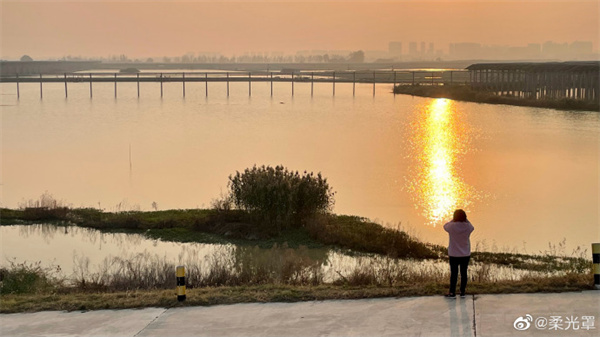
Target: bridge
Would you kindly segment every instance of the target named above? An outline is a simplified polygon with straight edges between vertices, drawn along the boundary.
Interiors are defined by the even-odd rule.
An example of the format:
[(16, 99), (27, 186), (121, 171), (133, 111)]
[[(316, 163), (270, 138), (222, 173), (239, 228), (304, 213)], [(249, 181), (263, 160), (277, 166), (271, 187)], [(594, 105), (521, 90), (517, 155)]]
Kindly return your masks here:
[(273, 82), (286, 82), (290, 83), (291, 94), (294, 95), (294, 83), (311, 83), (311, 96), (314, 92), (314, 83), (332, 83), (332, 94), (335, 95), (336, 83), (352, 83), (354, 96), (356, 83), (367, 83), (373, 85), (373, 96), (376, 91), (376, 84), (410, 85), (434, 85), (469, 84), (469, 72), (465, 70), (432, 70), (401, 71), (385, 70), (329, 71), (289, 71), (283, 70), (278, 72), (260, 71), (242, 71), (182, 72), (139, 72), (133, 73), (121, 72), (117, 73), (95, 72), (79, 72), (65, 73), (58, 75), (28, 75), (24, 76), (17, 74), (6, 76), (0, 76), (0, 83), (16, 83), (17, 98), (20, 98), (20, 83), (39, 83), (40, 89), (40, 97), (43, 97), (43, 83), (64, 83), (65, 97), (68, 97), (68, 84), (84, 82), (89, 84), (90, 97), (93, 97), (93, 83), (114, 83), (114, 93), (116, 98), (118, 83), (137, 83), (137, 96), (140, 97), (140, 82), (153, 82), (160, 83), (160, 95), (163, 96), (163, 83), (179, 82), (182, 86), (182, 94), (185, 98), (186, 90), (186, 83), (205, 82), (205, 95), (208, 96), (209, 90), (209, 83), (220, 82), (226, 83), (226, 92), (228, 97), (230, 92), (229, 85), (233, 82), (248, 82), (248, 95), (252, 96), (252, 83), (259, 82), (269, 82), (271, 97), (273, 93)]

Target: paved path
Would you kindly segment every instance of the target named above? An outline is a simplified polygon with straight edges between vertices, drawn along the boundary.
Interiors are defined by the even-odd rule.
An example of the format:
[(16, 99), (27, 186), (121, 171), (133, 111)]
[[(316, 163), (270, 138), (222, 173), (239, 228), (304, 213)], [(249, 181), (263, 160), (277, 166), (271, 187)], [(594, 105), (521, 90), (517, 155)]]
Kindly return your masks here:
[[(600, 291), (585, 292), (552, 294), (520, 294), (468, 296), (464, 299), (449, 300), (440, 296), (428, 297), (396, 298), (288, 303), (260, 303), (165, 309), (153, 308), (130, 310), (105, 310), (82, 312), (66, 312), (50, 311), (46, 312), (0, 315), (0, 336), (7, 336), (600, 336)], [(528, 329), (523, 331), (515, 330), (514, 325), (519, 316)], [(544, 318), (549, 323), (544, 327)], [(536, 328), (536, 321), (542, 329)]]

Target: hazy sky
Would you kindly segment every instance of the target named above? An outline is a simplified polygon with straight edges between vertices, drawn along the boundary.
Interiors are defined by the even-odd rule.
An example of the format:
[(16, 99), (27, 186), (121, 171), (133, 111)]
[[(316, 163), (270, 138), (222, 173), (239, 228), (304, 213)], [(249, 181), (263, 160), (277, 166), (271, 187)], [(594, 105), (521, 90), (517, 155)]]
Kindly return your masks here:
[(402, 41), (405, 52), (410, 41), (435, 42), (435, 48), (447, 51), (450, 42), (478, 42), (484, 44), (524, 46), (528, 43), (587, 41), (594, 42), (594, 50), (598, 49), (600, 25), (599, 0), (576, 1), (426, 1), (403, 0), (375, 2), (324, 1), (239, 1), (75, 1), (67, 2), (49, 1), (19, 1), (1, 0), (1, 45), (0, 56), (5, 59), (14, 59), (26, 54), (38, 59), (69, 55), (89, 57), (125, 54), (131, 58), (154, 56), (179, 56), (186, 53), (215, 52), (231, 55), (247, 52), (279, 52), (291, 53), (298, 50), (387, 50), (389, 41)]

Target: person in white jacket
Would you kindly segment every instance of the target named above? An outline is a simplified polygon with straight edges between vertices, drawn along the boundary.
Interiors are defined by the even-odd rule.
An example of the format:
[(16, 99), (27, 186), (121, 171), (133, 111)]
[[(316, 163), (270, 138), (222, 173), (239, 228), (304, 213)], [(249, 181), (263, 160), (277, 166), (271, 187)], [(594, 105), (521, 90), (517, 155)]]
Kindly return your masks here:
[(450, 284), (449, 293), (445, 296), (448, 298), (456, 298), (456, 289), (459, 267), (461, 276), (460, 295), (464, 299), (467, 282), (467, 270), (470, 259), (471, 252), (470, 245), (470, 236), (475, 227), (468, 221), (465, 211), (461, 209), (457, 209), (454, 213), (453, 220), (447, 223), (443, 226), (445, 231), (449, 233), (449, 243), (448, 250), (450, 269)]

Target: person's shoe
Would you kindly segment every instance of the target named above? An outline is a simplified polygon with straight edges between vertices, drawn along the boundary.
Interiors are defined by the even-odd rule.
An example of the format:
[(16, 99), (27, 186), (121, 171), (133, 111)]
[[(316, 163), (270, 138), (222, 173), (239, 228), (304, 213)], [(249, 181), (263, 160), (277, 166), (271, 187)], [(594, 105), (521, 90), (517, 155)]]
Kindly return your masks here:
[(466, 298), (466, 294), (465, 293), (461, 293), (460, 296), (460, 298)]
[(456, 297), (457, 296), (453, 293), (449, 293), (443, 296), (446, 298), (449, 299), (455, 299)]

